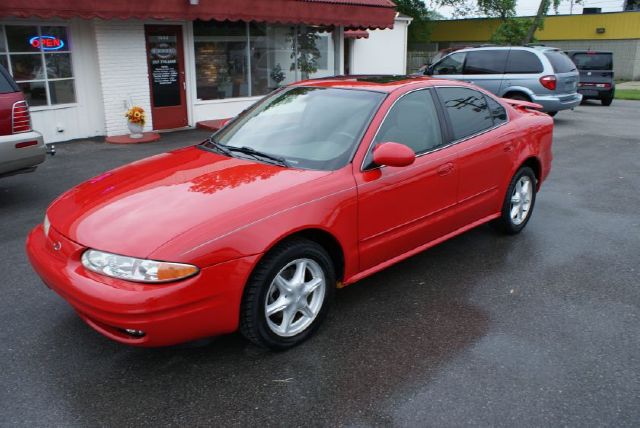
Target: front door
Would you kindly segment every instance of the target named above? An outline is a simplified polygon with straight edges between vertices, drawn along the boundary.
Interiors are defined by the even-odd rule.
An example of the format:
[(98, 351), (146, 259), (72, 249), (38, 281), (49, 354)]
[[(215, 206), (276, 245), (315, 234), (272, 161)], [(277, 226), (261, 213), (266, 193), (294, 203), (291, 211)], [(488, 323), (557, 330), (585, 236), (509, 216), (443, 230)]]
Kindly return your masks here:
[(400, 98), (389, 111), (374, 139), (373, 146), (386, 142), (394, 142), (407, 145), (418, 155), (413, 165), (405, 167), (368, 167), (369, 160), (365, 159), (365, 170), (356, 172), (355, 176), (358, 189), (360, 268), (363, 271), (412, 250), (451, 232), (450, 213), (457, 203), (458, 172), (456, 166), (456, 146), (445, 147), (446, 141), (443, 135), (432, 91), (424, 89), (408, 93)]
[(153, 129), (170, 129), (184, 127), (188, 125), (186, 101), (186, 91), (182, 35), (182, 30), (180, 26), (172, 25), (147, 25), (145, 28), (149, 78), (151, 94), (151, 110), (153, 125)]

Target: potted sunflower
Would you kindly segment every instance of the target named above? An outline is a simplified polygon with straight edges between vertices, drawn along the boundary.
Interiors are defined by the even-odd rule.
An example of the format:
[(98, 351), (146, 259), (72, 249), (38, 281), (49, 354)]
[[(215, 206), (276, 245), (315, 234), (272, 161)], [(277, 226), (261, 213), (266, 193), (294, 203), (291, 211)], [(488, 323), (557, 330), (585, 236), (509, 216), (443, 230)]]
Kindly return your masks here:
[(125, 114), (125, 116), (128, 120), (128, 127), (130, 131), (130, 138), (142, 138), (144, 134), (142, 134), (146, 118), (144, 110), (138, 106), (132, 106)]

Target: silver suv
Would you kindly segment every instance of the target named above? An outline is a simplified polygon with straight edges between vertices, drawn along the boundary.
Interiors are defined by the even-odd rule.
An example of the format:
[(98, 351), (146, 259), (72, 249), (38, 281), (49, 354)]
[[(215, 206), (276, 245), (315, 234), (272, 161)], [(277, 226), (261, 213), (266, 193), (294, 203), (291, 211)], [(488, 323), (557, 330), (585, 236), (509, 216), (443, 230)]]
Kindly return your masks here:
[(579, 73), (576, 67), (566, 54), (557, 48), (541, 47), (489, 47), (461, 49), (451, 53), (429, 67), (424, 74), (465, 81), (481, 87), (501, 97), (530, 101), (540, 104), (545, 112), (553, 116), (560, 110), (571, 109), (580, 104), (582, 97), (577, 91)]

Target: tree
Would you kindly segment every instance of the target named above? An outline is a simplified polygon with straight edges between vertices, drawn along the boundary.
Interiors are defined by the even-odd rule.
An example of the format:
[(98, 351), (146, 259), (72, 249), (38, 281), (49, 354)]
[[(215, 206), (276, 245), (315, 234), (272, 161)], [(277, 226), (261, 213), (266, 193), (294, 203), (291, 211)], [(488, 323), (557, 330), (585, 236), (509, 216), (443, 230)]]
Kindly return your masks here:
[(408, 39), (409, 43), (421, 42), (425, 42), (429, 40), (431, 32), (430, 20), (437, 19), (437, 13), (428, 10), (423, 0), (393, 0), (397, 7), (397, 11), (405, 15), (412, 17), (413, 21), (408, 30)]
[[(540, 0), (540, 2), (537, 13), (535, 17), (532, 21), (530, 25), (526, 36), (523, 40), (523, 44), (531, 43), (533, 41), (534, 35), (538, 28), (541, 28), (543, 24), (544, 18), (546, 16), (551, 5), (553, 5), (554, 9), (557, 13), (559, 6), (562, 0)], [(580, 4), (582, 3), (582, 0), (575, 0), (575, 3)]]

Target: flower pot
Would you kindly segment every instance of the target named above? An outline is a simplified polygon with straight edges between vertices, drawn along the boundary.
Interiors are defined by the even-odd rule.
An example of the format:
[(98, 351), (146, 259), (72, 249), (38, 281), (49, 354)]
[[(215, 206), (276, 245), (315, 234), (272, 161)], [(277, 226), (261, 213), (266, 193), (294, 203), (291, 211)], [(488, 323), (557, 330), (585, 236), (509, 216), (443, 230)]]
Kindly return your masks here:
[(143, 136), (143, 126), (139, 124), (138, 123), (128, 122), (128, 126), (130, 133), (129, 137), (135, 139), (144, 137)]

